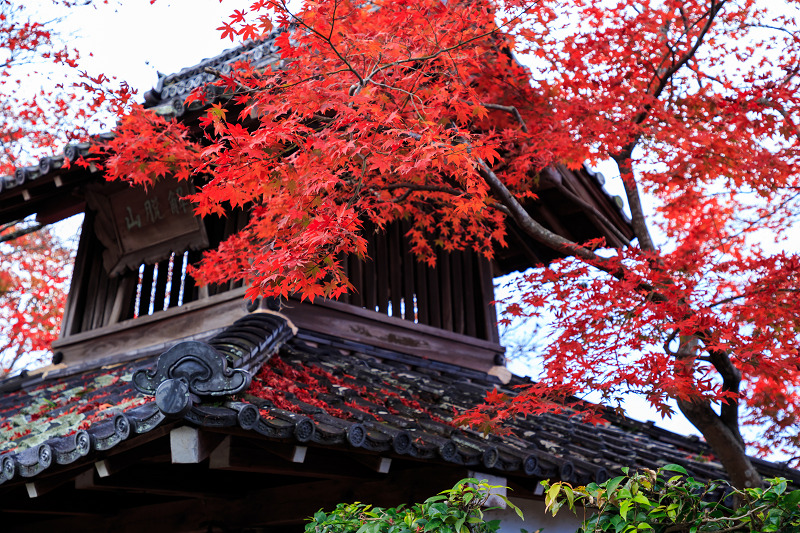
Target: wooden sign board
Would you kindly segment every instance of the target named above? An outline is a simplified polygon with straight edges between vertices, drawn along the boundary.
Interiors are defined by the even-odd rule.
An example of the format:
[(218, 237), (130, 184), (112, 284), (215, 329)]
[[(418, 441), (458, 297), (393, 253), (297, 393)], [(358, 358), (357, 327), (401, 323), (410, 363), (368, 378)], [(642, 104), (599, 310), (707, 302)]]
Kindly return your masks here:
[(170, 254), (209, 247), (202, 220), (194, 215), (191, 203), (184, 197), (194, 191), (190, 183), (169, 178), (161, 180), (147, 189), (117, 184), (104, 184), (87, 191), (87, 201), (92, 209), (97, 211), (95, 230), (99, 239), (106, 249), (103, 254), (104, 266), (110, 276), (116, 276), (128, 269), (137, 269), (143, 263), (151, 264), (169, 258)]

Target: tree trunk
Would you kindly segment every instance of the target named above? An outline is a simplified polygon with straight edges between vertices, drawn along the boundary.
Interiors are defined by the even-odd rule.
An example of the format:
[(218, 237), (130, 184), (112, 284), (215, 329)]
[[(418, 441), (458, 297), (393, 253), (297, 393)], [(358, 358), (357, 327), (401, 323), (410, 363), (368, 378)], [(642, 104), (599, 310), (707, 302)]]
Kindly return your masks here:
[[(723, 404), (719, 416), (707, 400), (700, 399), (686, 400), (677, 399), (679, 408), (686, 417), (701, 433), (728, 474), (731, 483), (738, 488), (762, 486), (762, 478), (753, 466), (746, 453), (745, 445), (739, 430), (738, 405), (734, 399)], [(531, 217), (520, 203), (484, 161), (479, 159), (479, 170), (498, 201), (507, 208), (509, 215), (527, 235), (558, 252), (576, 256), (602, 269), (602, 259), (592, 251), (549, 231)], [(713, 364), (723, 380), (723, 391), (738, 393), (741, 381), (741, 375), (725, 351), (711, 350), (709, 354)], [(695, 347), (708, 335), (701, 333), (682, 338), (681, 347), (675, 355), (678, 361), (694, 361)], [(634, 289), (642, 291), (655, 301), (663, 296), (653, 287), (640, 284)], [(622, 271), (605, 271), (618, 278), (625, 276)], [(641, 243), (644, 234), (652, 245), (645, 224), (642, 235), (638, 235)]]
[(743, 442), (738, 434), (738, 427), (735, 431), (728, 426), (712, 408), (710, 404), (701, 400), (685, 400), (677, 399), (678, 407), (684, 415), (701, 433), (714, 452), (716, 457), (726, 470), (732, 484), (736, 487), (741, 489), (761, 486), (763, 481), (760, 475), (753, 466), (746, 453)]

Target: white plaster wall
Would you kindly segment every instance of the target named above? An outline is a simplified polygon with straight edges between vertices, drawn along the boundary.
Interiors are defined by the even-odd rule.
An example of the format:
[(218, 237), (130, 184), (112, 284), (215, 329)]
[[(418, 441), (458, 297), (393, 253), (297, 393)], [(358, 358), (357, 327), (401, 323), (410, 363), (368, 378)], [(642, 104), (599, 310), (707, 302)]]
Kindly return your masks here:
[(521, 528), (530, 533), (534, 533), (538, 529), (542, 529), (542, 533), (575, 533), (583, 520), (583, 509), (578, 509), (577, 516), (564, 506), (554, 518), (550, 513), (545, 513), (545, 505), (543, 500), (537, 500), (517, 498), (510, 496), (509, 500), (523, 511), (524, 523), (512, 509), (499, 509), (485, 512), (485, 520), (501, 519), (500, 533), (520, 533)]

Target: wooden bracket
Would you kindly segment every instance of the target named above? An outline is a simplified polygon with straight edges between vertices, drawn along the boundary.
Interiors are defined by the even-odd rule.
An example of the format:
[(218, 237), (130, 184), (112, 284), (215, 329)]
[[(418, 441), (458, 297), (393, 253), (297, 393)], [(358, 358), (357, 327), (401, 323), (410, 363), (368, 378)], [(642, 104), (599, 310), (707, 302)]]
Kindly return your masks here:
[(29, 482), (25, 484), (25, 485), (29, 498), (35, 498), (47, 493), (63, 484), (64, 480), (60, 480), (57, 482), (51, 482), (48, 480), (41, 480), (43, 481)]
[(122, 455), (97, 461), (94, 464), (95, 469), (99, 477), (102, 478), (108, 477), (125, 469), (132, 465), (136, 464), (141, 458), (137, 456), (126, 456)]
[[(232, 451), (232, 436), (227, 436), (222, 441), (210, 454), (210, 462), (209, 467), (213, 469), (242, 469), (249, 470), (248, 465), (244, 464), (240, 459), (239, 454)], [(303, 446), (287, 445), (276, 443), (270, 443), (263, 445), (259, 445), (257, 449), (261, 449), (288, 461), (299, 464), (304, 462), (306, 457), (307, 447)], [(250, 468), (256, 468), (252, 464)]]
[(303, 463), (306, 457), (307, 447), (289, 444), (285, 444), (273, 442), (258, 442), (257, 445), (265, 451), (273, 455), (294, 463)]
[(374, 471), (383, 474), (389, 473), (392, 461), (391, 458), (375, 456), (356, 456), (354, 459)]
[(206, 459), (218, 445), (222, 439), (222, 435), (205, 432), (192, 427), (184, 426), (173, 429), (170, 433), (170, 445), (172, 464), (196, 464)]

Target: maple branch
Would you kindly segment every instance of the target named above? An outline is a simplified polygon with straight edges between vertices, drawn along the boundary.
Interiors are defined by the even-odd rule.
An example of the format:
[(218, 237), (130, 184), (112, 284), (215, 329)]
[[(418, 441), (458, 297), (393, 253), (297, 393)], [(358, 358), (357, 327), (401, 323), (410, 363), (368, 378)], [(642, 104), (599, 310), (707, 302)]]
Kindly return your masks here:
[(740, 441), (742, 448), (746, 446), (739, 430), (739, 403), (738, 398), (741, 381), (741, 373), (731, 360), (727, 352), (720, 350), (712, 350), (708, 352), (712, 364), (719, 373), (722, 378), (722, 391), (729, 393), (735, 397), (732, 397), (723, 399), (720, 404), (720, 419)]
[(506, 187), (482, 158), (476, 159), (480, 173), (500, 203), (506, 206), (512, 219), (529, 235), (539, 242), (566, 255), (575, 255), (595, 265), (602, 264), (605, 260), (590, 250), (567, 239), (549, 230), (540, 224), (531, 217), (517, 199)]
[(528, 129), (526, 124), (519, 111), (515, 106), (507, 106), (498, 104), (486, 103), (481, 103), (482, 106), (491, 109), (499, 110), (504, 111), (508, 113), (513, 114), (519, 123), (521, 128), (524, 133), (528, 133)]
[(743, 487), (755, 487), (761, 483), (761, 477), (755, 469), (746, 454), (745, 449), (738, 431), (733, 431), (714, 410), (707, 400), (683, 398), (679, 396), (675, 399), (679, 408), (686, 418), (701, 431), (707, 442), (715, 452), (718, 458), (729, 473), (734, 486)]
[(0, 235), (0, 243), (9, 242), (21, 237), (40, 230), (46, 226), (38, 222), (32, 226), (20, 229), (4, 235)]
[(690, 27), (689, 20), (688, 20), (684, 6), (680, 6), (679, 9), (683, 23), (684, 29), (684, 34), (688, 34)]
[(772, 109), (778, 112), (783, 117), (785, 122), (794, 130), (794, 135), (800, 140), (800, 128), (792, 119), (790, 115), (783, 106), (769, 99), (763, 97), (756, 100), (760, 103), (767, 106)]
[(404, 182), (400, 183), (395, 183), (380, 187), (385, 190), (393, 190), (401, 188), (407, 189), (411, 192), (419, 191), (434, 192), (440, 192), (458, 196), (464, 194), (464, 191), (453, 188), (442, 186), (417, 184)]
[(757, 24), (749, 23), (745, 23), (742, 25), (749, 28), (766, 29), (771, 29), (776, 31), (785, 33), (792, 37), (796, 37), (796, 33), (784, 27), (767, 24), (761, 23)]
[[(560, 192), (583, 208), (588, 214), (592, 215), (602, 224), (618, 239), (623, 243), (628, 242), (627, 237), (602, 213), (593, 205), (583, 199), (565, 186), (563, 182), (559, 180), (547, 180), (552, 183)], [(558, 165), (557, 170), (563, 177), (563, 171)]]
[[(720, 0), (719, 2), (712, 0), (709, 10), (706, 14), (708, 18), (705, 24), (696, 37), (694, 45), (675, 63), (660, 76), (656, 75), (655, 79), (659, 79), (658, 87), (651, 93), (654, 98), (658, 98), (661, 93), (676, 72), (695, 56), (698, 49), (703, 44), (704, 38), (710, 29), (717, 15), (728, 0)], [(645, 109), (639, 114), (646, 117), (650, 107), (648, 104)], [(696, 25), (695, 22), (692, 26)]]
[[(655, 251), (656, 247), (648, 229), (644, 216), (640, 197), (630, 164), (630, 158), (641, 137), (639, 133), (620, 153), (611, 155), (619, 167), (624, 187), (631, 211), (633, 228), (642, 249), (648, 251)], [(696, 37), (694, 45), (675, 62), (660, 75), (660, 67), (651, 81), (660, 80), (657, 86), (651, 93), (652, 98), (658, 98), (669, 83), (675, 73), (690, 61), (696, 54), (717, 15), (727, 0), (716, 1), (712, 0), (709, 9), (706, 14), (707, 21)], [(634, 125), (641, 125), (649, 115), (652, 105), (648, 103), (643, 108), (633, 119)]]
[(672, 331), (663, 344), (663, 348), (666, 353), (671, 356), (676, 357), (678, 353), (670, 349), (669, 345), (675, 340), (678, 334), (679, 330), (676, 329)]
[[(778, 206), (754, 220), (747, 220), (744, 228), (739, 231), (720, 240), (721, 245), (724, 245), (748, 231), (758, 223), (776, 214), (779, 210), (784, 208), (788, 204), (800, 196), (800, 192), (792, 195), (779, 204)], [(794, 190), (798, 187), (785, 187), (789, 190)], [(738, 220), (745, 222), (744, 218)]]
[[(745, 452), (745, 444), (740, 432), (738, 415), (739, 407), (738, 395), (741, 384), (741, 373), (731, 360), (726, 350), (707, 350), (708, 358), (702, 359), (711, 363), (722, 379), (722, 391), (728, 395), (720, 401), (720, 413), (716, 414), (709, 399), (700, 397), (688, 398), (678, 395), (676, 399), (679, 408), (686, 418), (701, 431), (706, 440), (719, 456), (720, 460), (730, 474), (734, 485), (741, 487), (750, 487), (757, 486), (761, 479)], [(676, 356), (676, 373), (687, 374), (690, 379), (697, 357), (696, 352), (701, 342), (707, 345), (711, 334), (705, 330), (680, 338), (680, 346), (676, 352), (671, 352), (666, 345), (667, 352)], [(675, 337), (674, 332), (671, 339)]]
[(394, 90), (399, 92), (408, 96), (408, 100), (414, 108), (416, 114), (418, 119), (423, 120), (424, 116), (419, 109), (414, 99), (418, 99), (422, 104), (424, 100), (415, 93), (398, 87), (371, 80), (370, 83), (379, 87), (384, 88), (388, 90)]
[(336, 18), (336, 12), (341, 2), (335, 1), (333, 7), (331, 18), (331, 25), (329, 33), (327, 38), (327, 42), (331, 41), (333, 35)]
[(359, 176), (358, 182), (351, 196), (348, 200), (346, 204), (348, 208), (352, 207), (358, 199), (360, 192), (363, 186), (363, 179), (367, 169), (368, 158), (364, 157), (362, 161), (361, 172)]
[(711, 308), (738, 300), (755, 294), (766, 293), (800, 293), (800, 289), (792, 289), (768, 288), (770, 289), (765, 289), (747, 293), (743, 293), (725, 298), (722, 299), (708, 305), (707, 308)]
[(645, 217), (637, 184), (630, 166), (630, 160), (634, 147), (638, 142), (639, 136), (626, 146), (621, 154), (612, 155), (619, 168), (624, 188), (631, 212), (631, 223), (635, 234), (639, 242), (639, 245), (642, 250), (653, 252), (657, 249), (650, 234)]
[[(359, 81), (358, 85), (363, 86), (364, 82), (363, 78), (341, 54), (330, 38), (327, 38), (314, 28), (305, 23), (305, 21), (290, 11), (285, 1), (281, 0), (281, 4), (284, 12), (288, 14), (292, 19), (325, 42), (347, 68), (347, 71), (352, 72)], [(334, 20), (332, 20), (330, 36), (333, 34), (333, 24)], [(351, 87), (351, 95), (353, 90)]]
[(474, 36), (466, 40), (457, 43), (449, 47), (442, 48), (431, 54), (410, 58), (403, 59), (391, 62), (374, 68), (372, 72), (364, 78), (360, 85), (364, 86), (366, 82), (370, 82), (375, 75), (384, 70), (407, 63), (423, 62), (432, 60), (439, 56), (460, 48), (473, 42), (497, 33), (505, 26), (509, 24), (513, 20), (522, 15), (520, 14), (506, 22), (497, 26), (493, 29), (483, 33)]
[(715, 82), (724, 88), (726, 82), (717, 77), (701, 71), (689, 64), (688, 68), (697, 75), (697, 80), (698, 86), (702, 87), (703, 85), (701, 81), (703, 78), (707, 78), (713, 82)]

